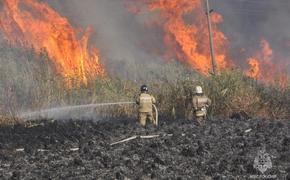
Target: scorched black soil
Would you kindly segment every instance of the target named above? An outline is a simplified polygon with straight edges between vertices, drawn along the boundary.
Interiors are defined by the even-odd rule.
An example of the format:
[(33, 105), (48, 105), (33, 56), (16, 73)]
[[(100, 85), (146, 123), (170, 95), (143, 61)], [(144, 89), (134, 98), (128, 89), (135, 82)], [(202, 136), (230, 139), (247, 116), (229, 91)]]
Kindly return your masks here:
[[(290, 121), (242, 120), (229, 119), (223, 121), (217, 120), (207, 122), (205, 126), (199, 127), (192, 122), (183, 120), (170, 122), (161, 120), (160, 126), (156, 128), (150, 126), (145, 129), (141, 128), (132, 120), (115, 120), (98, 122), (86, 121), (46, 122), (35, 124), (17, 125), (13, 127), (0, 127), (0, 179), (239, 179), (262, 178), (290, 179)], [(268, 156), (267, 165), (271, 164), (263, 175), (259, 169), (254, 168), (255, 160), (258, 156), (258, 151), (264, 148)], [(112, 143), (135, 135), (139, 137), (124, 143), (111, 145)], [(140, 135), (161, 135), (158, 137), (141, 140)], [(259, 161), (258, 166), (264, 163)]]

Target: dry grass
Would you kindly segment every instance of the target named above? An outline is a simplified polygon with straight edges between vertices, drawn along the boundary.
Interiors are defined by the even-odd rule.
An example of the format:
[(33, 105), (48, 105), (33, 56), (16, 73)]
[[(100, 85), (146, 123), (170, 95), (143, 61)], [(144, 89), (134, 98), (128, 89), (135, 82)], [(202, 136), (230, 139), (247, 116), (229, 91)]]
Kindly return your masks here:
[(22, 123), (24, 122), (22, 120), (15, 117), (10, 117), (0, 116), (0, 126), (9, 126)]
[[(115, 77), (97, 78), (86, 86), (81, 85), (77, 80), (70, 80), (73, 88), (66, 88), (63, 83), (67, 81), (58, 75), (45, 52), (38, 54), (31, 50), (18, 49), (5, 46), (0, 49), (0, 113), (2, 115), (0, 124), (8, 124), (17, 122), (20, 120), (6, 117), (16, 117), (18, 112), (29, 110), (35, 110), (57, 106), (68, 105), (74, 105), (107, 102), (134, 101), (139, 92), (139, 87), (143, 81), (135, 81), (123, 80)], [(213, 104), (209, 111), (210, 116), (221, 117), (227, 117), (236, 112), (243, 111), (253, 117), (274, 118), (289, 118), (290, 92), (290, 88), (282, 90), (260, 84), (253, 80), (246, 77), (240, 71), (225, 71), (216, 76), (212, 76), (204, 77), (191, 70), (185, 68), (181, 65), (173, 62), (166, 65), (152, 75), (152, 77), (144, 74), (149, 83), (148, 85), (151, 93), (156, 97), (160, 114), (167, 115), (173, 117), (183, 118), (188, 110), (187, 99), (192, 93), (196, 85), (200, 85), (204, 87), (204, 92), (212, 99)], [(106, 117), (136, 117), (136, 108), (129, 106), (115, 106), (98, 110), (98, 113), (102, 114)]]

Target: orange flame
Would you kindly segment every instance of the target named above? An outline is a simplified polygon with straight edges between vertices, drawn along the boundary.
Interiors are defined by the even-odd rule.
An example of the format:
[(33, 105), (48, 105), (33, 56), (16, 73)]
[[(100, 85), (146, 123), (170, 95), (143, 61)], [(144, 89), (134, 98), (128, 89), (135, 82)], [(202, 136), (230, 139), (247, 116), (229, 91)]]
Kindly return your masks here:
[(261, 72), (260, 73), (261, 69), (260, 71), (260, 65), (258, 60), (254, 58), (249, 58), (248, 61), (248, 63), (250, 67), (248, 71), (246, 72), (247, 76), (249, 76), (256, 79), (259, 77)]
[[(166, 57), (170, 57), (174, 56), (188, 64), (195, 69), (204, 74), (207, 74), (211, 68), (211, 61), (209, 49), (209, 40), (206, 16), (203, 7), (202, 0), (158, 0), (154, 1), (148, 0), (139, 0), (146, 4), (147, 10), (159, 12), (163, 20), (162, 24), (165, 32), (164, 42), (167, 47)], [(224, 34), (218, 30), (217, 25), (223, 21), (222, 16), (216, 13), (213, 13), (212, 20), (214, 32), (213, 33), (215, 43), (216, 59), (218, 68), (222, 69), (228, 67), (230, 62), (226, 60), (226, 52), (228, 41)], [(194, 13), (194, 19), (189, 19), (194, 22), (190, 24), (186, 23), (185, 16), (191, 13)], [(134, 8), (135, 12), (139, 12)]]
[[(142, 4), (145, 5), (145, 11), (153, 11), (158, 13), (157, 19), (160, 22), (157, 24), (162, 26), (165, 32), (164, 43), (167, 47), (167, 51), (165, 57), (169, 58), (176, 57), (180, 60), (191, 65), (191, 67), (197, 70), (203, 74), (207, 74), (211, 68), (211, 64), (209, 48), (209, 37), (206, 17), (204, 9), (203, 0), (145, 0), (131, 1), (131, 4), (127, 0), (129, 8), (129, 11), (136, 13), (142, 13), (143, 8)], [(273, 51), (270, 46), (270, 44), (265, 40), (261, 40), (261, 51), (254, 57), (248, 59), (248, 63), (250, 67), (245, 73), (249, 76), (267, 83), (275, 84), (273, 83), (278, 81), (281, 87), (286, 87), (288, 84), (288, 79), (286, 73), (279, 72), (278, 66), (273, 64)], [(216, 54), (215, 57), (219, 69), (231, 68), (233, 65), (231, 60), (227, 58), (228, 46), (229, 43), (227, 37), (218, 29), (218, 25), (223, 22), (223, 17), (217, 13), (213, 13), (211, 17), (213, 26), (213, 35)], [(246, 51), (243, 47), (241, 53)], [(135, 8), (129, 6), (131, 5)]]
[(270, 46), (269, 42), (264, 39), (262, 39), (260, 45), (262, 50), (259, 52), (257, 52), (254, 58), (252, 57), (248, 59), (249, 69), (246, 73), (248, 76), (256, 79), (266, 83), (268, 84), (277, 85), (284, 89), (288, 86), (288, 80), (287, 73), (282, 71), (279, 65), (275, 65), (273, 61), (273, 51)]
[(25, 46), (32, 45), (35, 49), (39, 51), (44, 48), (45, 48), (49, 55), (53, 60), (59, 72), (66, 78), (77, 78), (86, 84), (88, 79), (100, 74), (104, 74), (104, 70), (101, 65), (99, 57), (99, 51), (95, 48), (89, 48), (88, 42), (91, 31), (90, 29), (86, 30), (82, 38), (78, 38), (79, 34), (68, 21), (68, 20), (60, 15), (46, 4), (32, 0), (4, 0), (2, 9), (0, 13), (0, 26), (7, 40), (14, 44), (20, 43)]

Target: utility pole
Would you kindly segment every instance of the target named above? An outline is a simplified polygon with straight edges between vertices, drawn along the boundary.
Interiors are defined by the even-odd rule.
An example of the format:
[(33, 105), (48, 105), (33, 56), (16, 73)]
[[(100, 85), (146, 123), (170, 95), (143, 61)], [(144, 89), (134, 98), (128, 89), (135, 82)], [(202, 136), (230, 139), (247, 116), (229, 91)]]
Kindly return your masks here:
[(208, 24), (209, 37), (210, 45), (210, 52), (211, 56), (212, 70), (214, 75), (216, 75), (217, 72), (216, 67), (215, 54), (214, 49), (214, 45), (212, 31), (211, 19), (211, 15), (210, 15), (213, 10), (210, 10), (209, 4), (209, 0), (206, 0), (206, 12)]

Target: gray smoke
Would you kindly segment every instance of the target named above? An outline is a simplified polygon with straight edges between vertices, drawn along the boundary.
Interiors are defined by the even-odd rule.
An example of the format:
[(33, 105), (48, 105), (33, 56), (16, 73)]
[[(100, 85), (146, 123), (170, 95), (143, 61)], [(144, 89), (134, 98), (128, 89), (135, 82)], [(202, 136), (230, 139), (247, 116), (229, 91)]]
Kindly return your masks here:
[[(93, 26), (96, 33), (94, 37), (94, 41), (101, 50), (102, 54), (105, 58), (109, 69), (119, 75), (132, 77), (137, 76), (138, 72), (131, 72), (139, 66), (156, 69), (156, 65), (161, 63), (161, 55), (164, 48), (162, 28), (158, 27), (147, 27), (145, 22), (155, 14), (151, 13), (136, 15), (130, 13), (124, 5), (124, 0), (88, 0), (84, 1), (74, 0), (64, 0), (60, 2), (56, 2), (46, 1), (61, 12), (72, 21), (72, 23), (78, 26)], [(290, 24), (288, 18), (290, 14), (290, 1), (281, 0), (210, 0), (211, 7), (217, 12), (223, 15), (225, 21), (219, 26), (229, 39), (230, 43), (230, 56), (235, 60), (237, 64), (243, 65), (248, 57), (254, 55), (257, 50), (259, 50), (260, 40), (263, 38), (269, 41), (275, 53), (276, 61), (284, 61), (289, 60), (290, 50)], [(125, 71), (129, 68), (130, 72)], [(240, 52), (243, 48), (243, 53)]]
[[(264, 38), (270, 43), (271, 47), (274, 51), (275, 61), (282, 62), (288, 64), (290, 60), (289, 56), (290, 42), (290, 24), (289, 20), (290, 12), (290, 1), (282, 0), (216, 0), (218, 1), (211, 0), (212, 9), (223, 15), (224, 19), (224, 23), (220, 27), (229, 39), (232, 56), (240, 62), (242, 62), (246, 57), (254, 54), (259, 48), (260, 39)], [(244, 57), (239, 53), (241, 48), (245, 48)]]
[(154, 51), (162, 51), (162, 43), (163, 35), (157, 36), (152, 36), (152, 34), (158, 33), (158, 30), (149, 28), (143, 23), (145, 16), (138, 17), (131, 13), (130, 13), (122, 0), (88, 0), (84, 1), (74, 0), (64, 0), (60, 2), (47, 1), (50, 5), (63, 15), (68, 18), (75, 27), (85, 27), (92, 26), (94, 31), (92, 42), (100, 49), (102, 60), (106, 66), (107, 70), (113, 75), (133, 80), (139, 79), (147, 79), (144, 77), (152, 71), (156, 73), (163, 64), (165, 62), (161, 60), (160, 56), (155, 55)]

